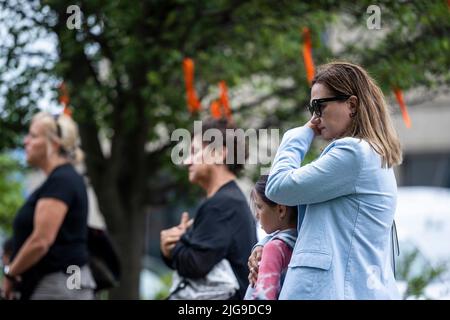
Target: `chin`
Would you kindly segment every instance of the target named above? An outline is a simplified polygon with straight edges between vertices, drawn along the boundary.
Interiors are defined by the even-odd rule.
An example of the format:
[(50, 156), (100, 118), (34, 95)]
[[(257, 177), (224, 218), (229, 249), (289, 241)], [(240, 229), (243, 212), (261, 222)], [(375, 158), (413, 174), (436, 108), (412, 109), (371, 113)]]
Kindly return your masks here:
[(191, 183), (195, 183), (195, 175), (190, 173), (189, 172), (188, 179)]
[(322, 139), (327, 140), (328, 141), (333, 139), (329, 136), (329, 135), (325, 133), (326, 134), (322, 134), (320, 135)]
[(27, 157), (26, 160), (26, 162), (29, 166), (34, 167), (34, 163), (32, 159), (32, 158)]
[(326, 129), (324, 133), (322, 130), (321, 135), (322, 139), (329, 141), (334, 140), (332, 139), (336, 138), (336, 135), (334, 135), (327, 130)]
[(190, 182), (190, 183), (195, 184), (199, 184), (199, 183), (202, 179), (201, 180), (201, 175), (197, 174), (194, 172), (190, 172), (188, 178)]

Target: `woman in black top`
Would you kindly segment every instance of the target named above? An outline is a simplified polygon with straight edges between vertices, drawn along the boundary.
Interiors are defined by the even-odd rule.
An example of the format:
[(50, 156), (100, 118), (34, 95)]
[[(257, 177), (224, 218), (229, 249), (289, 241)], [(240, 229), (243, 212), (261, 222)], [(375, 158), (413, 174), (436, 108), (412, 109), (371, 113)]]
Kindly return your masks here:
[(21, 299), (92, 299), (95, 284), (87, 264), (88, 259), (87, 242), (87, 223), (88, 205), (87, 194), (83, 179), (75, 170), (73, 165), (81, 160), (82, 153), (78, 146), (78, 131), (76, 125), (70, 117), (63, 115), (56, 118), (47, 113), (41, 112), (34, 116), (28, 134), (24, 140), (27, 162), (32, 166), (42, 169), (47, 176), (46, 181), (32, 193), (16, 215), (13, 226), (13, 251), (10, 264), (5, 266), (3, 287), (6, 298), (14, 298), (14, 292), (18, 292)]
[[(200, 206), (195, 217), (195, 221), (189, 220), (188, 214), (184, 212), (180, 225), (161, 231), (161, 252), (165, 263), (176, 271), (169, 299), (242, 299), (248, 286), (248, 277), (247, 258), (256, 239), (256, 231), (255, 222), (245, 197), (235, 181), (236, 175), (242, 168), (244, 164), (239, 162), (237, 155), (228, 161), (227, 154), (232, 147), (235, 151), (234, 155), (238, 154), (237, 149), (242, 147), (245, 152), (245, 145), (240, 144), (234, 133), (236, 128), (225, 120), (208, 120), (203, 122), (202, 129), (203, 134), (210, 129), (214, 129), (220, 132), (222, 141), (218, 150), (211, 151), (201, 135), (193, 135), (191, 156), (186, 159), (184, 163), (188, 167), (190, 183), (199, 185), (205, 192), (207, 198)], [(212, 276), (211, 272), (217, 275), (213, 270), (220, 271), (220, 276)], [(185, 289), (186, 283), (191, 287)], [(231, 145), (227, 145), (227, 141), (231, 141)]]

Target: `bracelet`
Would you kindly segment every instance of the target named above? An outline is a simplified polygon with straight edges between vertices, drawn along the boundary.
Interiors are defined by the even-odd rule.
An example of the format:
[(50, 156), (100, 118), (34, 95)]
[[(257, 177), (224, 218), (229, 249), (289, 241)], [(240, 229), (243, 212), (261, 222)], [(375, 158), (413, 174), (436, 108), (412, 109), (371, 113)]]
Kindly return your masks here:
[(8, 280), (16, 281), (16, 277), (12, 276), (10, 273), (10, 269), (9, 265), (5, 265), (3, 268), (3, 274), (5, 278), (10, 279)]

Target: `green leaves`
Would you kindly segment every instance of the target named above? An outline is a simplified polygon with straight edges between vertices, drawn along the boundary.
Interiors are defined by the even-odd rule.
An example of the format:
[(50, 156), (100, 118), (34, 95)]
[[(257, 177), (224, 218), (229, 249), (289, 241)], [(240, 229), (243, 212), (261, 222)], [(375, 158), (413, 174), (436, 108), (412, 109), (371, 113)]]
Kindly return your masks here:
[[(0, 60), (0, 150), (20, 145), (21, 137), (44, 92), (53, 92), (52, 100), (56, 101), (56, 88), (63, 79), (68, 88), (75, 119), (80, 125), (89, 173), (98, 194), (100, 205), (106, 214), (118, 209), (110, 207), (111, 198), (117, 198), (126, 216), (141, 205), (132, 199), (144, 199), (148, 205), (179, 201), (179, 194), (186, 198), (191, 189), (187, 187), (186, 172), (171, 163), (169, 145), (151, 152), (145, 152), (147, 142), (164, 144), (158, 128), (164, 127), (168, 133), (177, 128), (190, 128), (197, 115), (190, 115), (187, 110), (182, 65), (183, 57), (191, 57), (195, 62), (195, 87), (204, 107), (201, 117), (209, 114), (208, 103), (217, 97), (217, 83), (223, 79), (227, 82), (234, 119), (244, 128), (264, 127), (281, 128), (280, 133), (306, 122), (305, 103), (310, 99), (301, 50), (301, 27), (311, 29), (313, 58), (316, 66), (331, 60), (342, 59), (362, 64), (375, 78), (386, 93), (390, 94), (393, 86), (399, 86), (404, 90), (418, 86), (433, 88), (450, 84), (450, 59), (449, 48), (450, 12), (445, 1), (378, 1), (381, 11), (381, 30), (368, 30), (366, 9), (373, 1), (341, 1), (331, 0), (301, 1), (217, 0), (211, 1), (173, 0), (124, 1), (118, 0), (76, 1), (83, 14), (82, 28), (69, 30), (66, 26), (66, 8), (74, 3), (70, 0), (0, 0)], [(5, 174), (2, 186), (10, 196), (0, 196), (9, 215), (18, 203), (17, 188)], [(103, 154), (100, 146), (110, 145), (112, 150)], [(43, 41), (40, 46), (30, 47), (37, 40)]]
[(449, 264), (445, 262), (441, 262), (436, 265), (431, 265), (420, 252), (417, 248), (412, 248), (412, 249), (402, 254), (402, 258), (398, 264), (398, 272), (399, 280), (406, 281), (406, 289), (404, 293), (404, 299), (413, 298), (427, 299), (429, 298), (426, 294), (426, 288), (431, 284), (439, 284), (440, 277), (448, 271)]
[[(182, 66), (183, 57), (189, 56), (195, 60), (195, 86), (204, 106), (202, 116), (207, 115), (210, 101), (217, 98), (217, 83), (224, 79), (227, 83), (235, 118), (244, 128), (256, 125), (254, 119), (265, 119), (256, 123), (275, 127), (286, 128), (299, 125), (306, 120), (303, 105), (309, 95), (301, 51), (301, 28), (307, 26), (311, 31), (315, 66), (336, 59), (344, 59), (360, 63), (370, 71), (386, 93), (390, 94), (393, 86), (398, 86), (405, 90), (417, 86), (435, 88), (450, 82), (449, 35), (450, 26), (449, 11), (444, 1), (379, 2), (382, 30), (368, 30), (366, 24), (369, 15), (366, 11), (372, 1), (334, 1), (328, 0), (309, 2), (287, 1), (202, 1), (186, 0), (129, 2), (119, 1), (78, 1), (84, 16), (81, 29), (68, 30), (65, 25), (66, 9), (70, 1), (36, 1), (32, 6), (24, 0), (2, 2), (3, 14), (0, 18), (11, 36), (0, 45), (6, 63), (0, 63), (0, 131), (0, 149), (20, 144), (20, 136), (43, 93), (55, 88), (63, 78), (69, 89), (75, 119), (105, 132), (111, 141), (130, 141), (138, 154), (143, 151), (143, 138), (138, 146), (133, 139), (145, 132), (149, 142), (157, 141), (156, 123), (169, 129), (190, 126), (193, 118), (187, 111)], [(27, 39), (53, 38), (58, 51), (37, 50), (34, 56), (41, 62), (24, 68), (19, 67), (26, 57)], [(342, 35), (342, 42), (336, 50), (335, 33)], [(263, 85), (256, 85), (254, 79), (267, 79)], [(12, 80), (4, 76), (18, 71)], [(130, 147), (126, 151), (114, 153), (125, 157)]]
[(0, 226), (0, 230), (10, 233), (12, 229), (12, 221), (17, 211), (23, 203), (22, 188), (20, 183), (14, 178), (14, 174), (17, 174), (20, 168), (19, 164), (15, 160), (4, 154), (0, 154)]

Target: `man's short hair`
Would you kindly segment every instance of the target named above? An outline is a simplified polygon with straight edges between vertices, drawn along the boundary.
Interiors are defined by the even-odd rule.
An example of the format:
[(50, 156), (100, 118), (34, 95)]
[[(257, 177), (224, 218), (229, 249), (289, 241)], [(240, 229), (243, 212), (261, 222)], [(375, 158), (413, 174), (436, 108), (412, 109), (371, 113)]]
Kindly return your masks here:
[[(202, 121), (202, 131), (203, 135), (208, 129), (215, 129), (219, 130), (221, 134), (222, 140), (221, 142), (223, 146), (227, 146), (227, 140), (232, 141), (233, 155), (232, 160), (227, 156), (226, 166), (229, 171), (236, 175), (240, 173), (244, 167), (245, 163), (241, 163), (241, 161), (238, 161), (238, 150), (242, 151), (243, 149), (244, 154), (244, 158), (247, 159), (248, 155), (248, 149), (245, 143), (245, 140), (243, 141), (236, 136), (235, 132), (238, 128), (236, 126), (234, 122), (230, 121), (225, 118), (216, 119), (212, 118), (207, 118)], [(208, 142), (203, 142), (204, 144), (208, 144)], [(229, 139), (226, 138), (230, 135)]]

